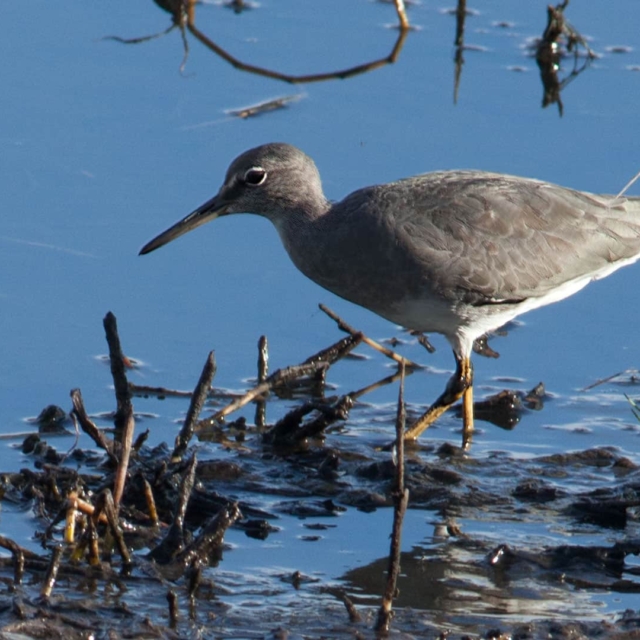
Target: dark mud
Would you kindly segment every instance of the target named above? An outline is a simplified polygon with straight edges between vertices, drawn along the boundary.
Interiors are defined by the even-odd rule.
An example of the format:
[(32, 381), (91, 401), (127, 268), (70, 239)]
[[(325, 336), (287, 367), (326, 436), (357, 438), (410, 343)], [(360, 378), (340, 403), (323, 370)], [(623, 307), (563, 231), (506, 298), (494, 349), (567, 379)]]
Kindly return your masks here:
[[(317, 370), (306, 370), (284, 396), (297, 398), (298, 406), (272, 425), (204, 419), (181, 431), (174, 446), (146, 447), (144, 434), (133, 433), (121, 501), (113, 498), (125, 446), (117, 431), (100, 429), (90, 435), (101, 449), (60, 451), (46, 439), (74, 428), (72, 419), (60, 408), (47, 407), (37, 421), (38, 432), (26, 437), (21, 448), (32, 466), (2, 476), (5, 556), (0, 560), (0, 637), (357, 637), (372, 636), (385, 580), (389, 531), (397, 467), (392, 447), (393, 425), (390, 418), (388, 441), (349, 437), (348, 417), (359, 412), (357, 403), (341, 413), (334, 411), (344, 400), (319, 394)], [(638, 577), (640, 478), (637, 465), (615, 448), (606, 447), (525, 458), (498, 451), (479, 458), (453, 444), (429, 445), (428, 440), (405, 450), (405, 480), (409, 493), (408, 526), (424, 523), (422, 539), (403, 552), (390, 634), (403, 636), (508, 638), (640, 638), (640, 615), (631, 607), (611, 604), (634, 602), (640, 585)], [(313, 566), (313, 570), (290, 570), (270, 560), (269, 545), (290, 545), (292, 523), (304, 523), (298, 538), (317, 558), (287, 555), (287, 566)], [(375, 560), (335, 572), (335, 557), (351, 549), (331, 547), (331, 534), (344, 527), (351, 548), (369, 547)], [(241, 537), (265, 543), (257, 567), (249, 571), (224, 567), (241, 550)], [(12, 515), (23, 514), (33, 531), (24, 539), (10, 535)], [(208, 388), (215, 368), (211, 358), (200, 381), (215, 406), (229, 402)], [(373, 527), (353, 526), (355, 513), (376, 523)], [(283, 374), (263, 374), (262, 379), (283, 381)], [(74, 392), (74, 416), (79, 420), (78, 393)], [(224, 541), (234, 531), (233, 546)], [(274, 439), (274, 434), (299, 436)]]

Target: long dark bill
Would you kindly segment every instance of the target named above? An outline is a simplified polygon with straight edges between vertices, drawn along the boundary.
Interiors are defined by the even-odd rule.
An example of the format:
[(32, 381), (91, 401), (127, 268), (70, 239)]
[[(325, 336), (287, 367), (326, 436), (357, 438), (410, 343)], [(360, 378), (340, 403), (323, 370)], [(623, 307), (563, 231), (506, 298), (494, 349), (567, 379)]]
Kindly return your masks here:
[(160, 234), (152, 240), (143, 246), (138, 255), (147, 254), (165, 245), (192, 230), (216, 218), (225, 213), (225, 205), (221, 203), (218, 195), (216, 195), (184, 218)]

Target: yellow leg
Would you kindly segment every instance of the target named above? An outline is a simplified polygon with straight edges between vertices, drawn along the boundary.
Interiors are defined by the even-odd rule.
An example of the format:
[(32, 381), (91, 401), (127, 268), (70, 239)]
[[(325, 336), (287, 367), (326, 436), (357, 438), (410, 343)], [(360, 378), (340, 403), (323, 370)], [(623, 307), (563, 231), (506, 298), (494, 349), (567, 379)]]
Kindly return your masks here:
[(457, 401), (463, 398), (463, 417), (464, 421), (463, 438), (463, 447), (467, 448), (473, 429), (473, 411), (472, 392), (473, 370), (469, 356), (460, 357), (454, 353), (456, 360), (456, 371), (447, 384), (445, 390), (421, 417), (405, 431), (404, 437), (405, 441), (414, 440)]
[(463, 394), (463, 433), (462, 446), (464, 450), (468, 449), (471, 443), (474, 427), (473, 395), (473, 387), (471, 383)]

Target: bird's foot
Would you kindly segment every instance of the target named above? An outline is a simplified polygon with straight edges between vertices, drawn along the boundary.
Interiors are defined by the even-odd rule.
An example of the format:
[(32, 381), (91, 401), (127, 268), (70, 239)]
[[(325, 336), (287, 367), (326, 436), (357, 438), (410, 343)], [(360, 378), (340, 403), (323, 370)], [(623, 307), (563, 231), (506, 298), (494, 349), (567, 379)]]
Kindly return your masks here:
[(469, 357), (459, 357), (455, 353), (456, 359), (456, 370), (454, 374), (449, 380), (445, 390), (418, 420), (404, 432), (404, 441), (413, 441), (455, 403), (462, 398), (463, 402), (463, 439), (462, 443), (463, 449), (467, 449), (471, 441), (473, 430), (473, 395), (472, 391), (473, 371), (472, 365)]

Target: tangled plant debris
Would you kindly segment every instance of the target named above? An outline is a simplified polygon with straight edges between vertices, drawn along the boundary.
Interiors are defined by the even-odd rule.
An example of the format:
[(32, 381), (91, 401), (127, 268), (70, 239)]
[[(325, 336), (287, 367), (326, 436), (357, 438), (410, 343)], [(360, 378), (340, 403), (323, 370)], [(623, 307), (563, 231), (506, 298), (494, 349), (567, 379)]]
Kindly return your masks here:
[[(459, 575), (474, 576), (493, 587), (461, 585), (483, 597), (495, 598), (497, 588), (505, 589), (508, 602), (523, 575), (542, 603), (551, 584), (554, 604), (571, 596), (562, 589), (636, 594), (640, 589), (637, 573), (627, 559), (640, 552), (640, 538), (634, 536), (640, 495), (637, 466), (608, 447), (542, 457), (524, 463), (504, 455), (483, 462), (449, 444), (403, 450), (404, 399), (399, 395), (395, 441), (373, 448), (338, 446), (323, 434), (333, 425), (344, 423), (357, 400), (376, 384), (331, 399), (324, 396), (325, 377), (332, 364), (369, 339), (331, 314), (348, 336), (297, 365), (268, 374), (266, 340), (260, 340), (258, 385), (202, 420), (199, 416), (214, 392), (215, 357), (209, 353), (174, 446), (147, 447), (147, 432), (135, 435), (132, 393), (171, 393), (128, 384), (114, 315), (104, 318), (116, 398), (113, 435), (94, 424), (77, 388), (71, 392), (72, 413), (48, 406), (36, 420), (40, 431), (27, 437), (21, 450), (32, 458), (35, 468), (1, 475), (4, 502), (32, 511), (42, 552), (37, 553), (9, 536), (1, 536), (0, 578), (5, 586), (0, 621), (0, 639), (16, 634), (58, 637), (181, 637), (190, 633), (211, 637), (297, 632), (309, 637), (352, 637), (372, 632), (383, 636), (392, 630), (443, 637), (528, 638), (583, 636), (616, 637), (620, 633), (638, 633), (640, 617), (631, 611), (603, 623), (583, 617), (560, 619), (531, 612), (531, 622), (512, 621), (507, 609), (490, 624), (475, 613), (459, 611)], [(352, 508), (366, 511), (393, 506), (394, 517), (389, 516), (390, 551), (380, 568), (370, 567), (376, 576), (387, 577), (379, 584), (377, 605), (361, 594), (359, 567), (346, 572), (341, 588), (298, 570), (281, 576), (279, 580), (301, 598), (285, 619), (265, 592), (259, 620), (225, 600), (243, 587), (224, 573), (225, 535), (231, 526), (258, 540), (279, 535), (278, 518), (334, 518)], [(515, 524), (541, 519), (629, 534), (609, 544), (526, 544), (508, 533)], [(437, 514), (432, 545), (410, 553), (402, 550), (401, 536), (406, 507)], [(502, 420), (506, 410), (539, 409), (544, 392), (538, 387), (524, 398), (503, 392), (478, 407), (490, 412), (493, 405)], [(101, 453), (73, 448), (64, 456), (43, 439), (61, 429), (68, 431), (76, 424), (96, 445)], [(267, 393), (296, 399), (297, 405), (272, 425), (260, 409)], [(562, 475), (592, 474), (594, 469), (614, 481), (573, 492), (557, 481)], [(192, 440), (221, 442), (235, 457), (199, 461)], [(467, 533), (458, 521), (488, 516), (499, 526), (499, 538)], [(235, 409), (252, 401), (257, 406), (255, 424), (225, 421)], [(457, 621), (447, 632), (427, 601), (432, 592)], [(378, 384), (400, 379), (417, 366), (390, 352), (401, 370)], [(306, 540), (312, 545), (330, 525), (308, 522)], [(296, 621), (304, 609), (304, 628)]]

